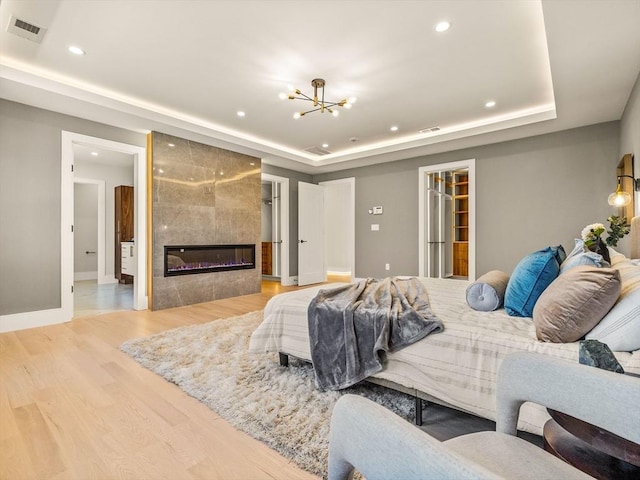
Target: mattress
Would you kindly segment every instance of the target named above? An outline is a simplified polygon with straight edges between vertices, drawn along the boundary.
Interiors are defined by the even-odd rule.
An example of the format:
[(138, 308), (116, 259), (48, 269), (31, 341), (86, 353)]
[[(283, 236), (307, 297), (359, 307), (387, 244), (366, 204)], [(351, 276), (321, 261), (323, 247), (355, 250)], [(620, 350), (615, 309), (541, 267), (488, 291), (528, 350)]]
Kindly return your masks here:
[[(517, 351), (529, 351), (542, 353), (574, 363), (578, 361), (578, 343), (550, 343), (537, 341), (534, 324), (530, 318), (511, 317), (502, 309), (492, 312), (475, 311), (467, 306), (465, 292), (469, 282), (464, 280), (420, 278), (427, 290), (432, 310), (445, 325), (443, 332), (430, 335), (400, 351), (388, 354), (384, 370), (374, 375), (375, 378), (402, 386), (407, 390), (416, 390), (440, 400), (444, 404), (495, 421), (495, 395), (497, 372), (502, 360), (507, 354)], [(311, 358), (308, 338), (307, 307), (320, 288), (330, 288), (343, 284), (328, 284), (281, 294), (271, 299), (265, 307), (264, 320), (251, 336), (249, 352), (281, 352), (306, 360)], [(521, 410), (519, 429), (540, 435), (548, 414), (542, 406), (526, 403)], [(640, 352), (613, 352), (625, 371), (640, 374)]]

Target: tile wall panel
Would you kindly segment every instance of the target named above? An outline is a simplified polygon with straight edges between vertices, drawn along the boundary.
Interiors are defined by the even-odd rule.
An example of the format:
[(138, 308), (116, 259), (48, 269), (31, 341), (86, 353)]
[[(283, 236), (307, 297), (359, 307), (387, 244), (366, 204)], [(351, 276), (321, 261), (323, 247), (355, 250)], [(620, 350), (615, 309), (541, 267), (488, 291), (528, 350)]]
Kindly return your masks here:
[[(260, 159), (153, 131), (152, 192), (153, 258), (152, 309), (157, 310), (260, 292), (261, 284), (260, 244), (261, 232), (261, 172)], [(191, 275), (164, 277), (164, 245), (216, 245), (221, 244), (256, 244), (256, 269), (204, 273)]]

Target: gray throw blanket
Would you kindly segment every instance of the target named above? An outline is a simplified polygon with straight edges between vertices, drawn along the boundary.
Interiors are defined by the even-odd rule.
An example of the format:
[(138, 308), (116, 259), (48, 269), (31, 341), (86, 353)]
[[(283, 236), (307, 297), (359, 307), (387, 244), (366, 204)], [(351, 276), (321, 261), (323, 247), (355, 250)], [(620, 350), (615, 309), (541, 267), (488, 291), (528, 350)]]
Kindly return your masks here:
[(422, 283), (416, 278), (403, 279), (387, 278), (382, 280), (368, 279), (349, 285), (327, 290), (320, 290), (308, 307), (308, 321), (311, 355), (316, 377), (316, 385), (322, 390), (339, 390), (352, 385), (382, 370), (385, 352), (396, 351), (421, 339), (430, 333), (443, 331), (443, 323), (430, 311), (427, 293)]

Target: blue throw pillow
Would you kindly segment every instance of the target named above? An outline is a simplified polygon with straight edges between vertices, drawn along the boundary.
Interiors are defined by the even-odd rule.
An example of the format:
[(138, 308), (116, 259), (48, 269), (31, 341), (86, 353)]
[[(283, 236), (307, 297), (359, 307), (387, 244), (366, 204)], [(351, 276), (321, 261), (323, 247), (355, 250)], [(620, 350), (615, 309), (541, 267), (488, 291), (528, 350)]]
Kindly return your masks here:
[(556, 248), (548, 247), (530, 254), (523, 258), (518, 264), (512, 274), (505, 293), (504, 305), (508, 315), (522, 317), (532, 317), (535, 304), (540, 295), (557, 277), (559, 273), (559, 266)]

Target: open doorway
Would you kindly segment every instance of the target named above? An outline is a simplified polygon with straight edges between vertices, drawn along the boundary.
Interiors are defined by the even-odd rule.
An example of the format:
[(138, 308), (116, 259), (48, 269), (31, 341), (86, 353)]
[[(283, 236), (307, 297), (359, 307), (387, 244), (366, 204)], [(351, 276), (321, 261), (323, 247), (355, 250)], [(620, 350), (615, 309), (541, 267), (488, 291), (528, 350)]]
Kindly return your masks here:
[(285, 286), (293, 285), (293, 279), (290, 275), (289, 266), (290, 245), (289, 238), (289, 178), (263, 173), (261, 187), (261, 204), (262, 222), (261, 245), (262, 277), (264, 281), (275, 282)]
[[(83, 252), (96, 252), (97, 264), (97, 278), (93, 281), (96, 289), (117, 289), (117, 281), (115, 277), (115, 238), (113, 217), (108, 214), (115, 205), (115, 186), (124, 185), (134, 186), (135, 191), (134, 224), (136, 256), (131, 262), (136, 281), (126, 294), (128, 309), (145, 310), (148, 306), (147, 286), (146, 245), (146, 208), (147, 204), (146, 171), (146, 148), (89, 136), (62, 131), (62, 225), (63, 229), (62, 244), (62, 314), (65, 322), (74, 317), (75, 291), (75, 225), (76, 219), (74, 214), (75, 194), (75, 180), (104, 182), (104, 203), (98, 198), (98, 215), (104, 211), (104, 222), (98, 221), (99, 226), (104, 224), (104, 233), (99, 231), (96, 251), (87, 247)], [(91, 158), (96, 159), (102, 155), (120, 159), (125, 164), (111, 180), (105, 180), (106, 169), (113, 167), (113, 161), (107, 165), (87, 167), (80, 158), (80, 152), (85, 152)], [(124, 308), (116, 302), (114, 309), (120, 310)], [(98, 170), (103, 170), (99, 175), (94, 172)]]
[(133, 282), (118, 282), (120, 268), (119, 263), (116, 259), (120, 246), (115, 234), (117, 229), (115, 192), (123, 186), (134, 190), (134, 155), (88, 145), (73, 144), (74, 162), (74, 266), (73, 273), (74, 295), (73, 315), (75, 318), (123, 310), (133, 310)]
[(425, 277), (444, 278), (475, 279), (475, 159), (419, 168), (419, 275)]
[(355, 278), (355, 178), (351, 177), (337, 180), (321, 182), (318, 184), (324, 187), (325, 247), (325, 254), (327, 277), (329, 281), (349, 282)]

